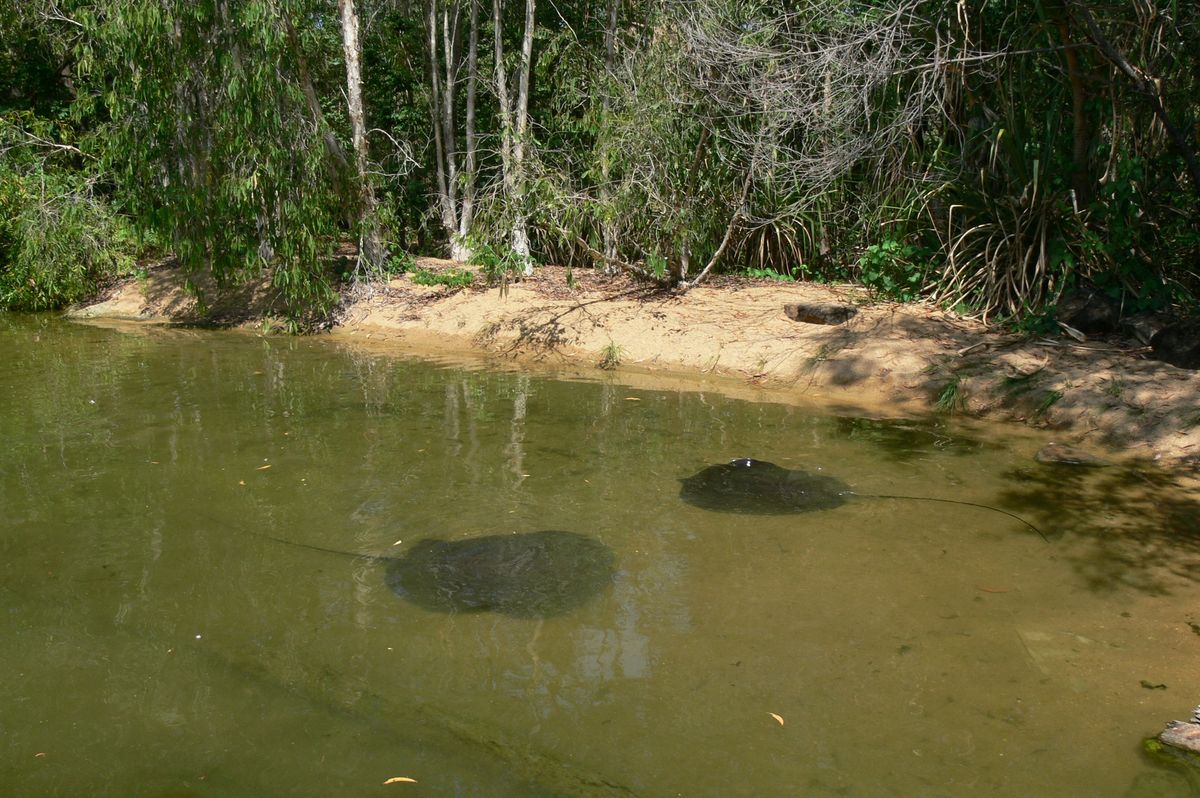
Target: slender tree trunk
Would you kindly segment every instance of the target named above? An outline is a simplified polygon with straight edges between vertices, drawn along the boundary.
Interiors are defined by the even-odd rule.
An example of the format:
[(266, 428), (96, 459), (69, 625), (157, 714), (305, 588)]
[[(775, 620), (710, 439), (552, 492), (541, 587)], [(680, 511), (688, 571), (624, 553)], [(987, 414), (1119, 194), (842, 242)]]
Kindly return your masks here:
[(1075, 193), (1075, 204), (1077, 209), (1087, 206), (1091, 202), (1092, 184), (1090, 174), (1089, 155), (1091, 139), (1086, 112), (1087, 96), (1083, 70), (1071, 33), (1071, 24), (1065, 13), (1058, 21), (1058, 29), (1063, 51), (1072, 98), (1073, 140), (1072, 159), (1072, 187)]
[(457, 240), (453, 242), (454, 257), (459, 260), (470, 260), (471, 253), (467, 241), (473, 223), (475, 192), (477, 147), (475, 126), (476, 120), (476, 100), (478, 77), (478, 50), (479, 0), (469, 0), (470, 8), (467, 74), (467, 92), (465, 114), (465, 152), (464, 156), (462, 200)]
[[(617, 274), (618, 268), (614, 265), (617, 259), (618, 247), (616, 226), (612, 218), (614, 214), (606, 213), (601, 223), (601, 229), (603, 241), (604, 271), (610, 274)], [(609, 0), (607, 24), (605, 34), (605, 53), (606, 77), (611, 80), (615, 67), (615, 51), (619, 4), (620, 0)], [(600, 195), (602, 207), (612, 203), (612, 193), (610, 183), (611, 166), (606, 153), (601, 163), (601, 180)], [(611, 108), (610, 88), (606, 86), (603, 101), (603, 115), (607, 117)]]
[(512, 217), (511, 236), (511, 248), (524, 265), (523, 271), (527, 275), (532, 274), (526, 207), (527, 177), (525, 173), (525, 156), (529, 125), (528, 107), (529, 93), (529, 75), (532, 64), (532, 46), (534, 31), (535, 0), (526, 0), (525, 24), (522, 45), (522, 54), (517, 76), (518, 85), (516, 98), (512, 98), (509, 89), (507, 72), (505, 68), (502, 35), (502, 0), (493, 0), (495, 67), (495, 76), (501, 115), (501, 153), (504, 189)]
[(383, 249), (376, 224), (375, 214), (377, 203), (374, 188), (367, 173), (368, 155), (366, 137), (365, 116), (362, 97), (361, 48), (359, 38), (359, 22), (353, 0), (339, 0), (343, 35), (343, 45), (346, 67), (348, 109), (351, 125), (359, 194), (360, 256), (372, 268), (378, 268), (383, 262)]
[(533, 272), (527, 223), (526, 197), (527, 193), (527, 176), (525, 166), (525, 157), (529, 131), (529, 116), (528, 111), (530, 76), (532, 68), (532, 48), (534, 32), (536, 0), (526, 0), (525, 23), (519, 77), (519, 85), (516, 111), (516, 127), (513, 151), (513, 164), (515, 168), (515, 193), (513, 197), (514, 211), (512, 234), (512, 248), (524, 265), (524, 273), (529, 276)]
[(426, 23), (430, 73), (430, 112), (434, 135), (437, 189), (443, 228), (451, 235), (457, 228), (458, 221), (447, 174), (447, 152), (450, 146), (445, 141), (447, 134), (452, 135), (452, 131), (447, 131), (441, 111), (445, 102), (443, 94), (452, 91), (452, 87), (443, 87), (441, 81), (438, 10), (438, 0), (429, 0), (427, 8)]
[(290, 18), (284, 14), (283, 19), (289, 44), (296, 58), (301, 87), (313, 123), (322, 133), (322, 138), (326, 152), (332, 164), (332, 173), (340, 195), (346, 190), (351, 169), (348, 157), (340, 143), (327, 123), (313, 84), (308, 66), (294, 26)]
[(470, 260), (471, 253), (467, 238), (473, 225), (478, 144), (476, 134), (476, 103), (478, 76), (478, 48), (479, 0), (470, 0), (467, 65), (467, 92), (465, 114), (464, 148), (459, 148), (459, 122), (457, 116), (457, 99), (462, 67), (461, 38), (461, 6), (458, 0), (429, 0), (426, 10), (427, 43), (429, 59), (430, 110), (434, 136), (438, 206), (444, 232), (449, 240), (451, 258), (463, 261)]

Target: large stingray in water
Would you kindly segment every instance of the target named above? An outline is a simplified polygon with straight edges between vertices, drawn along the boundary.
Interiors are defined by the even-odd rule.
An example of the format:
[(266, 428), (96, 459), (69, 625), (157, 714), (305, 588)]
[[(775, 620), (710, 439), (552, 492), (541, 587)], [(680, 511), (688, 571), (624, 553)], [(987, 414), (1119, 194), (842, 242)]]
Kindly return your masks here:
[(856, 493), (843, 481), (831, 476), (784, 468), (769, 462), (740, 457), (727, 463), (709, 466), (691, 476), (681, 480), (680, 496), (685, 502), (704, 509), (724, 512), (769, 515), (795, 514), (837, 508), (852, 498), (867, 498), (931, 502), (976, 507), (1005, 515), (1018, 521), (1046, 540), (1046, 536), (1040, 529), (1014, 514), (999, 508), (972, 502), (942, 498)]
[(386, 558), (385, 582), (395, 594), (425, 609), (450, 613), (468, 613), (490, 611), (521, 618), (542, 618), (561, 614), (583, 605), (613, 580), (617, 562), (611, 549), (595, 539), (567, 531), (550, 530), (504, 535), (492, 535), (455, 541), (421, 540), (400, 558)]
[(580, 607), (611, 583), (616, 573), (616, 556), (608, 546), (593, 538), (567, 531), (548, 530), (531, 532), (489, 535), (452, 541), (429, 539), (419, 541), (399, 557), (366, 556), (258, 533), (252, 533), (290, 546), (367, 560), (384, 566), (384, 583), (398, 596), (425, 609), (448, 613), (475, 613), (489, 611), (520, 618), (543, 618), (558, 615)]

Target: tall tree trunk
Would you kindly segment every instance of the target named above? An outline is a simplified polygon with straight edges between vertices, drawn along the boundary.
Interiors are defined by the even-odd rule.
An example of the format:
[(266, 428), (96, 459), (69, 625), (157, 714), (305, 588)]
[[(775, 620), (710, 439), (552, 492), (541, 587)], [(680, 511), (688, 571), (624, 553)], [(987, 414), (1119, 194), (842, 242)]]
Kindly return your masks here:
[(504, 188), (512, 219), (510, 247), (523, 264), (523, 270), (526, 275), (532, 274), (526, 207), (527, 177), (525, 170), (525, 156), (529, 125), (528, 107), (529, 91), (529, 75), (532, 65), (532, 46), (534, 31), (535, 0), (526, 0), (525, 24), (522, 45), (522, 53), (517, 75), (517, 95), (514, 99), (509, 91), (507, 71), (505, 67), (502, 34), (502, 0), (493, 0), (495, 76), (501, 119), (501, 154)]
[(428, 0), (426, 22), (427, 44), (429, 57), (430, 101), (430, 113), (434, 134), (437, 188), (443, 227), (451, 234), (457, 227), (456, 209), (451, 196), (451, 186), (448, 180), (447, 153), (449, 147), (444, 138), (453, 132), (445, 129), (442, 108), (445, 102), (444, 94), (453, 92), (453, 86), (443, 87), (441, 79), (439, 33), (438, 0)]
[(344, 150), (326, 121), (311, 78), (311, 74), (293, 23), (288, 15), (284, 15), (283, 20), (289, 45), (296, 57), (301, 87), (313, 123), (322, 133), (322, 138), (326, 152), (332, 165), (332, 173), (339, 189), (344, 191), (350, 170), (349, 160)]
[(453, 243), (454, 258), (461, 260), (469, 260), (471, 253), (467, 241), (473, 223), (476, 173), (476, 156), (477, 148), (475, 124), (475, 113), (478, 75), (478, 48), (479, 0), (469, 0), (470, 8), (467, 77), (467, 92), (465, 114), (465, 154), (463, 168), (462, 200), (457, 239)]
[(339, 0), (343, 37), (343, 47), (346, 66), (348, 110), (352, 129), (352, 138), (358, 182), (360, 241), (360, 261), (364, 259), (369, 267), (378, 268), (383, 262), (383, 248), (379, 236), (376, 219), (377, 202), (373, 186), (367, 173), (368, 155), (366, 137), (365, 116), (362, 97), (361, 48), (359, 38), (359, 22), (353, 0)]
[(1077, 210), (1089, 204), (1093, 193), (1090, 165), (1091, 134), (1086, 111), (1087, 94), (1083, 69), (1072, 33), (1070, 17), (1065, 8), (1053, 3), (1050, 8), (1055, 20), (1063, 50), (1063, 56), (1067, 69), (1067, 76), (1071, 92), (1072, 104), (1073, 135), (1071, 184), (1075, 195), (1075, 205)]
[[(605, 33), (605, 53), (606, 77), (611, 82), (615, 67), (615, 54), (619, 4), (620, 0), (609, 0), (607, 22)], [(614, 265), (617, 259), (618, 248), (616, 224), (613, 220), (614, 214), (606, 213), (601, 222), (601, 229), (603, 241), (603, 252), (605, 260), (604, 271), (610, 274), (617, 274), (618, 268)], [(601, 165), (601, 176), (600, 197), (602, 206), (607, 206), (612, 200), (610, 181), (611, 164), (605, 153)], [(610, 88), (606, 85), (603, 100), (603, 115), (607, 117), (611, 108)]]
[(461, 6), (458, 0), (429, 0), (426, 11), (427, 43), (429, 58), (430, 111), (434, 135), (438, 205), (444, 232), (449, 240), (451, 257), (456, 260), (469, 260), (471, 252), (466, 240), (473, 225), (478, 143), (476, 136), (476, 102), (478, 75), (478, 50), (479, 0), (470, 0), (467, 67), (467, 92), (465, 114), (464, 148), (459, 150), (459, 125), (456, 112), (462, 62), (461, 45)]

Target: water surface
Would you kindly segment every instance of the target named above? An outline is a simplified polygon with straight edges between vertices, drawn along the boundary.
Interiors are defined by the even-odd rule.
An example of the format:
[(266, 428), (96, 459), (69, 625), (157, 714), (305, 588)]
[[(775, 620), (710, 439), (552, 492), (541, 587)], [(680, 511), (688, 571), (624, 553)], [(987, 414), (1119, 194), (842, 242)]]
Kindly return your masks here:
[[(1040, 439), (948, 424), (844, 418), (796, 406), (744, 402), (705, 392), (653, 392), (603, 379), (567, 382), (528, 374), (461, 368), (347, 351), (328, 341), (180, 330), (114, 330), (34, 317), (0, 316), (0, 635), (5, 697), (0, 704), (0, 787), (5, 795), (249, 796), (412, 795), (449, 796), (1198, 795), (1188, 776), (1143, 759), (1140, 741), (1200, 702), (1199, 506), (1166, 477), (1119, 468), (1078, 472), (1034, 463)], [(385, 562), (429, 538), (452, 541), (538, 530), (566, 530), (604, 545), (616, 562), (611, 582), (569, 610), (546, 618), (430, 609), (400, 598), (387, 587)], [(839, 478), (859, 493), (942, 497), (1000, 507), (1034, 522), (1051, 542), (1002, 514), (973, 507), (850, 497), (842, 506), (796, 515), (719, 514), (680, 501), (680, 479), (738, 456)], [(281, 543), (278, 539), (365, 556), (354, 558)], [(398, 775), (419, 783), (382, 785)]]

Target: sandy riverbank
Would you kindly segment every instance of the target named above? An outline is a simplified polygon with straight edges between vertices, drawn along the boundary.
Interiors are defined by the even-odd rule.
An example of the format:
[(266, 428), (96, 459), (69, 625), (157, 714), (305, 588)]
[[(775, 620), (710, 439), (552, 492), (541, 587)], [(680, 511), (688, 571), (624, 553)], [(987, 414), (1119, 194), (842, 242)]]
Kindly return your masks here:
[[(1081, 342), (1004, 334), (930, 306), (872, 302), (860, 288), (723, 278), (680, 295), (588, 271), (575, 273), (570, 286), (564, 269), (543, 266), (534, 277), (506, 286), (457, 289), (416, 285), (406, 276), (348, 296), (329, 335), (351, 344), (434, 354), (484, 354), (526, 366), (582, 369), (615, 368), (643, 381), (651, 377), (677, 385), (700, 380), (716, 388), (898, 416), (951, 412), (1051, 429), (1057, 439), (1106, 456), (1151, 459), (1188, 471), (1200, 467), (1200, 373), (1149, 360), (1135, 343), (1110, 339)], [(270, 317), (268, 292), (258, 285), (225, 292), (208, 291), (204, 313), (183, 289), (184, 275), (165, 266), (114, 287), (105, 300), (71, 311), (76, 317), (128, 319), (154, 323), (217, 322), (260, 326)], [(793, 321), (783, 308), (798, 303), (851, 305), (858, 311), (841, 325)], [(420, 267), (438, 269), (451, 263), (423, 258)]]

